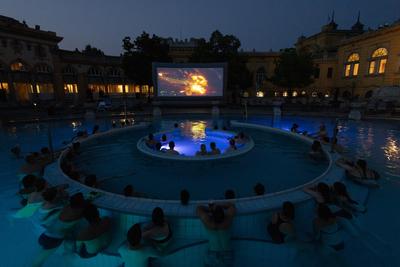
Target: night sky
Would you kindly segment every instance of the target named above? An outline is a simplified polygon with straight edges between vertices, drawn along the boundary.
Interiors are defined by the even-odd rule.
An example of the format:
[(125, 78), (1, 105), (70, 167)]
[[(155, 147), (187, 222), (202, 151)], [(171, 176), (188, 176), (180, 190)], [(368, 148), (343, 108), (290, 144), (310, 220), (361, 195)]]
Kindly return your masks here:
[(240, 39), (245, 50), (255, 49), (259, 51), (277, 50), (281, 48), (292, 46), (300, 34), (309, 35), (318, 32), (321, 26), (326, 23), (330, 13), (335, 9), (335, 18), (340, 28), (349, 28), (355, 21), (359, 10), (362, 21), (367, 27), (376, 28), (379, 24), (390, 23), (400, 18), (400, 11), (399, 0), (382, 0), (378, 1), (358, 0), (247, 0), (143, 0), (37, 0), (1, 0), (0, 9), (0, 14), (21, 20), (25, 20), (29, 26), (41, 25), (42, 29), (55, 31), (64, 38), (60, 46), (65, 49), (83, 48), (87, 43), (95, 46), (112, 55), (117, 55), (122, 52), (121, 43), (122, 38), (126, 36), (136, 36), (144, 30), (165, 37), (181, 38), (200, 37), (208, 37), (213, 30), (218, 29), (224, 33), (234, 34)]

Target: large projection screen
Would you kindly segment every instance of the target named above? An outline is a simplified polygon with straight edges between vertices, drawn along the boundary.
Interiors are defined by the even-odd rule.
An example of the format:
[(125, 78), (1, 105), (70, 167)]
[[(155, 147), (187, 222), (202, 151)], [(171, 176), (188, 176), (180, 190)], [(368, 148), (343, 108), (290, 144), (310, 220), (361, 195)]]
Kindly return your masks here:
[(159, 98), (221, 98), (224, 96), (225, 76), (225, 64), (167, 64), (155, 63), (153, 66), (153, 72), (156, 89), (156, 97)]

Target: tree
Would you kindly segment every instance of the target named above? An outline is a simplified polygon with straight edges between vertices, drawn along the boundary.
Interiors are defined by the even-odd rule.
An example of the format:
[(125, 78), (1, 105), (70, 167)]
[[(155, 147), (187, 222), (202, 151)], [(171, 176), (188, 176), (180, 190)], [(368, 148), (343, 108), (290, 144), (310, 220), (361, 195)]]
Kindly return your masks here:
[(135, 83), (145, 85), (153, 85), (152, 76), (152, 62), (170, 62), (171, 60), (168, 55), (169, 51), (169, 46), (164, 40), (164, 39), (155, 35), (150, 36), (148, 33), (144, 32), (134, 40), (129, 37), (125, 37), (123, 40), (123, 46), (124, 52), (122, 60), (122, 67), (128, 77), (132, 79)]
[(84, 50), (82, 50), (82, 52), (83, 54), (91, 56), (104, 56), (104, 52), (101, 50), (95, 47), (93, 47), (89, 44), (87, 45), (86, 46)]
[(303, 52), (299, 52), (294, 49), (285, 49), (281, 54), (279, 58), (275, 64), (276, 64), (273, 77), (270, 79), (273, 84), (280, 87), (287, 88), (290, 96), (293, 88), (302, 88), (307, 86), (313, 83), (313, 74), (315, 73), (315, 69), (311, 54)]
[(252, 78), (250, 73), (246, 66), (246, 60), (238, 51), (241, 45), (240, 40), (236, 37), (232, 35), (224, 35), (218, 31), (214, 31), (211, 35), (208, 41), (200, 38), (194, 51), (189, 60), (191, 62), (209, 63), (212, 62), (228, 62), (228, 89), (235, 91), (250, 87), (252, 83)]

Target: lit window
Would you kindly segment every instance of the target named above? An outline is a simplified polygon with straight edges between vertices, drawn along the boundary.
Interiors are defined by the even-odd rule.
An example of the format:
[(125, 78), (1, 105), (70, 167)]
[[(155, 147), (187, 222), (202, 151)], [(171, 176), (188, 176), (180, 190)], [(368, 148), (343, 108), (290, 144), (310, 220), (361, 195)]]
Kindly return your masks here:
[(4, 90), (4, 91), (8, 92), (9, 86), (8, 88), (8, 83), (1, 83), (0, 81), (0, 90)]
[(369, 67), (369, 74), (374, 74), (375, 72), (375, 66), (376, 62), (375, 61), (371, 61)]
[(260, 91), (257, 91), (256, 96), (257, 97), (261, 98), (264, 97), (264, 92)]
[(140, 86), (138, 85), (136, 86), (135, 87), (135, 93), (140, 93), (141, 91), (140, 90)]
[(283, 97), (287, 97), (288, 96), (288, 92), (286, 91), (283, 92)]
[(77, 84), (64, 84), (64, 89), (65, 93), (74, 94), (78, 93)]
[(42, 84), (37, 84), (36, 87), (36, 92), (39, 94), (53, 94), (54, 92), (53, 84), (49, 83), (44, 83)]
[(298, 95), (297, 91), (293, 91), (292, 94), (293, 97), (297, 97)]
[(301, 93), (302, 95), (306, 95), (306, 91), (302, 91)]
[(385, 73), (385, 69), (387, 61), (387, 59), (381, 59), (379, 65), (379, 69), (378, 71), (380, 74)]
[(351, 66), (350, 64), (349, 64), (345, 66), (345, 77), (349, 77), (350, 76)]
[(26, 68), (24, 64), (20, 62), (16, 62), (12, 64), (11, 65), (10, 67), (12, 71), (26, 71)]
[(375, 73), (381, 74), (385, 73), (386, 66), (387, 60), (388, 52), (386, 48), (377, 48), (372, 54), (372, 58), (370, 62), (369, 71), (368, 73), (371, 74), (377, 74)]
[(344, 75), (345, 77), (358, 76), (359, 64), (360, 57), (358, 53), (352, 53), (347, 59), (345, 66), (345, 71)]
[(359, 67), (359, 63), (355, 63), (353, 67), (353, 76), (357, 76), (358, 75)]

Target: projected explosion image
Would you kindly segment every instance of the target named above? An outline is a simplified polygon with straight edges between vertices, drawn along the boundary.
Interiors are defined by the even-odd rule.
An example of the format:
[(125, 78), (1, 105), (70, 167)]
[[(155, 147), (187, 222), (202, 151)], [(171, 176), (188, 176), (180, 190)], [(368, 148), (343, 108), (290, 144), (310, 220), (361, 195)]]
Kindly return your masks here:
[(223, 96), (223, 68), (157, 68), (158, 96), (171, 97), (175, 97), (184, 96), (188, 97), (195, 96), (193, 97), (210, 96)]

